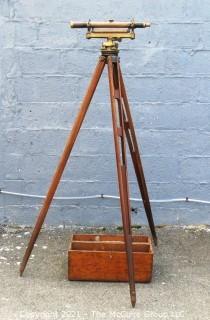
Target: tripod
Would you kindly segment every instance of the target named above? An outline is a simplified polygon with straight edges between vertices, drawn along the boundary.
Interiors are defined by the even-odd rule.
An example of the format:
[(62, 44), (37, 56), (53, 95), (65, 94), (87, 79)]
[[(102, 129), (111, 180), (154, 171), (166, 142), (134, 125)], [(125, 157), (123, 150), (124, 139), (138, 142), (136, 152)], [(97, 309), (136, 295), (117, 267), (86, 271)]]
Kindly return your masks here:
[(127, 171), (126, 148), (126, 139), (128, 145), (136, 175), (144, 206), (154, 243), (157, 244), (157, 238), (152, 213), (139, 151), (135, 132), (124, 83), (120, 66), (120, 61), (118, 55), (117, 43), (112, 40), (103, 44), (102, 49), (102, 53), (97, 64), (84, 98), (81, 104), (80, 109), (74, 123), (58, 165), (53, 177), (48, 191), (42, 207), (39, 214), (28, 245), (20, 267), (20, 275), (22, 275), (42, 226), (55, 193), (58, 186), (65, 167), (73, 147), (98, 83), (106, 64), (108, 68), (108, 72), (110, 95), (112, 119), (114, 141), (120, 200), (124, 237), (127, 259), (131, 302), (134, 308), (136, 301), (136, 297), (134, 273), (134, 265), (132, 249), (132, 237), (130, 211), (129, 194)]

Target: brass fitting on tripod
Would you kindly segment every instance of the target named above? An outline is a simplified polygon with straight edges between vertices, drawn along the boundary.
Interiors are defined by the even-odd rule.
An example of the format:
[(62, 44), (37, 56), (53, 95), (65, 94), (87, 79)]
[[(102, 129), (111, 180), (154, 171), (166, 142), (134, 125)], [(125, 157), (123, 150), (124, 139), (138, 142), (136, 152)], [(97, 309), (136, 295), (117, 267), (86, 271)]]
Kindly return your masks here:
[(101, 51), (102, 55), (117, 55), (119, 51), (118, 46), (118, 44), (116, 40), (115, 42), (112, 38), (110, 39), (106, 39), (108, 40), (102, 43)]

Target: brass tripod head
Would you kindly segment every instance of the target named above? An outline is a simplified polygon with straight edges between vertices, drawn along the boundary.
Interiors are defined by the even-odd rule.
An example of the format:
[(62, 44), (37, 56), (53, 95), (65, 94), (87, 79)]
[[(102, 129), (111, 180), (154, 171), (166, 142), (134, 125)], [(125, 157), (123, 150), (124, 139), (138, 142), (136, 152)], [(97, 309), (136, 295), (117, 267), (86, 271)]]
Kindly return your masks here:
[(87, 22), (76, 22), (70, 21), (70, 28), (87, 28), (86, 39), (97, 38), (103, 38), (108, 39), (102, 43), (101, 51), (103, 55), (117, 55), (119, 50), (118, 49), (118, 43), (124, 38), (131, 39), (135, 39), (134, 29), (139, 28), (143, 28), (150, 27), (150, 23), (146, 22), (137, 23), (133, 19), (129, 22), (118, 22), (113, 20), (98, 22), (94, 22), (90, 20)]

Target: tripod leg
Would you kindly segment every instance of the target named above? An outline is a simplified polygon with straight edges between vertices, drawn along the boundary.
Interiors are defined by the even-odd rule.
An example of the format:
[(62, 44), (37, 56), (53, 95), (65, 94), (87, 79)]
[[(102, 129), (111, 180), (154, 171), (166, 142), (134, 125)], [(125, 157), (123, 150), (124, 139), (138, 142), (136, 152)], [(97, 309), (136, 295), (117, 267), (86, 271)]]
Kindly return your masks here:
[(22, 261), (20, 268), (20, 275), (24, 274), (23, 273), (31, 253), (44, 221), (53, 198), (62, 175), (67, 162), (76, 139), (83, 121), (96, 88), (104, 68), (105, 64), (105, 58), (101, 56), (88, 87), (86, 94), (81, 104), (79, 112), (73, 126), (70, 134), (67, 140), (63, 153), (61, 157), (58, 165), (51, 182), (50, 186), (43, 204), (38, 216), (36, 223)]
[(154, 223), (153, 218), (150, 202), (145, 179), (141, 160), (137, 141), (135, 131), (131, 114), (130, 110), (127, 96), (120, 66), (119, 65), (120, 73), (120, 79), (122, 90), (122, 95), (124, 104), (125, 124), (126, 136), (128, 143), (136, 175), (139, 187), (142, 197), (143, 203), (147, 217), (150, 228), (155, 245), (157, 245), (157, 237)]
[(125, 244), (127, 257), (128, 271), (130, 291), (131, 302), (133, 307), (135, 306), (136, 300), (135, 282), (134, 275), (134, 266), (132, 250), (132, 238), (130, 220), (130, 211), (128, 190), (127, 171), (126, 155), (125, 144), (125, 134), (123, 116), (122, 102), (121, 93), (121, 89), (119, 83), (119, 74), (117, 65), (117, 61), (118, 57), (108, 56), (108, 71), (110, 91), (111, 104), (114, 139), (116, 158), (119, 188), (122, 217), (124, 234)]

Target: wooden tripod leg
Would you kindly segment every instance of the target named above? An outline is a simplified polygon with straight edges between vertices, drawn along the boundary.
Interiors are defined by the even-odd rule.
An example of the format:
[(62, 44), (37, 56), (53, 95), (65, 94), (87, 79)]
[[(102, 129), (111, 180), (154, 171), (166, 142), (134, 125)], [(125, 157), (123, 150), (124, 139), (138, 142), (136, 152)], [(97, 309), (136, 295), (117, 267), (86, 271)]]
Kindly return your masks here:
[(24, 274), (23, 273), (31, 253), (44, 221), (60, 180), (67, 162), (76, 139), (83, 121), (96, 88), (104, 68), (106, 62), (104, 57), (100, 57), (100, 59), (97, 65), (89, 85), (85, 96), (81, 104), (79, 112), (73, 126), (70, 134), (67, 140), (63, 153), (61, 157), (58, 165), (51, 182), (50, 186), (43, 204), (38, 216), (36, 223), (22, 261), (20, 268), (20, 275)]
[(130, 215), (129, 196), (128, 192), (127, 169), (126, 157), (125, 142), (125, 134), (123, 118), (123, 114), (121, 93), (121, 89), (119, 83), (119, 76), (117, 62), (119, 57), (108, 56), (108, 70), (111, 104), (114, 139), (116, 159), (118, 178), (121, 208), (123, 225), (125, 244), (127, 257), (128, 271), (130, 291), (131, 302), (133, 307), (135, 306), (136, 300), (135, 282), (134, 275), (134, 266), (132, 248), (132, 238), (130, 220)]
[(150, 202), (148, 193), (142, 165), (136, 136), (133, 122), (130, 110), (127, 96), (120, 66), (119, 65), (120, 75), (120, 81), (122, 89), (122, 95), (124, 104), (125, 124), (126, 136), (134, 167), (136, 175), (144, 206), (148, 221), (153, 239), (155, 245), (157, 245), (157, 238), (153, 217)]

